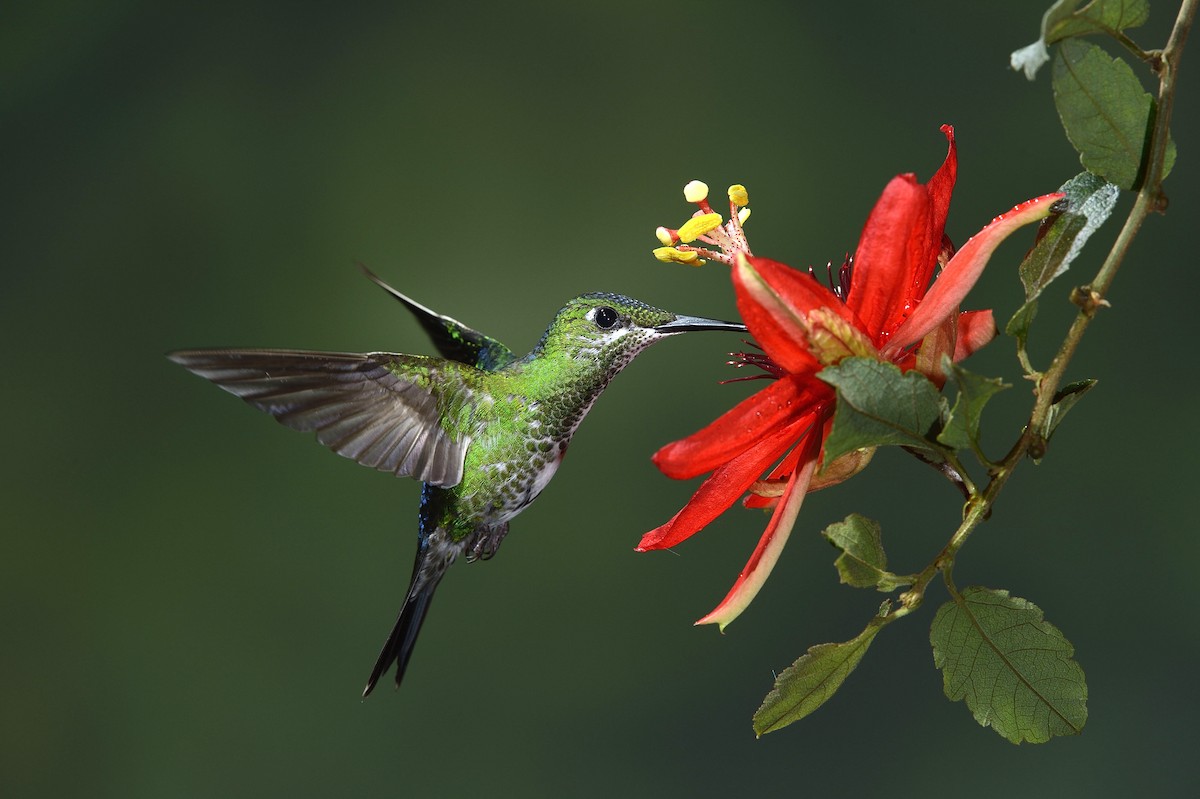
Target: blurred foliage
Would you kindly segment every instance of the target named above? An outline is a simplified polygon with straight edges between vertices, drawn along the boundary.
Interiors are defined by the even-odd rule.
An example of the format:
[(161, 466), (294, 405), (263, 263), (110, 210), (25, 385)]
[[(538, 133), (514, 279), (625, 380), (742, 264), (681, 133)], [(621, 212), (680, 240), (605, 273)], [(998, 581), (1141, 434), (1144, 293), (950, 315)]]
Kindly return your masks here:
[[(919, 623), (882, 637), (836, 698), (804, 723), (756, 742), (747, 722), (774, 675), (813, 641), (846, 640), (879, 601), (840, 586), (821, 528), (855, 510), (885, 524), (891, 567), (908, 571), (958, 523), (948, 485), (901, 453), (882, 452), (856, 481), (810, 497), (787, 553), (753, 607), (723, 636), (690, 624), (718, 600), (753, 547), (763, 523), (752, 511), (734, 511), (673, 554), (633, 554), (638, 535), (668, 518), (694, 487), (658, 476), (648, 454), (709, 420), (749, 389), (714, 384), (729, 375), (714, 338), (682, 336), (644, 354), (595, 406), (553, 487), (518, 521), (496, 560), (454, 570), (442, 590), (401, 693), (357, 696), (408, 582), (418, 487), (342, 461), (165, 361), (163, 352), (181, 346), (250, 345), (431, 352), (419, 328), (355, 271), (356, 259), (418, 299), (525, 351), (566, 296), (611, 289), (684, 312), (729, 317), (734, 301), (722, 268), (665, 266), (650, 258), (655, 225), (678, 223), (679, 188), (692, 177), (750, 188), (754, 251), (802, 266), (843, 257), (887, 178), (906, 170), (926, 178), (945, 155), (938, 124), (956, 125), (962, 169), (947, 231), (960, 241), (1018, 200), (1056, 188), (1078, 170), (1044, 81), (1031, 84), (1005, 67), (1009, 51), (1034, 36), (1042, 8), (931, 1), (873, 6), (694, 2), (571, 4), (529, 1), (503, 4), (23, 3), (0, 10), (0, 146), (5, 154), (0, 283), (7, 455), (0, 466), (5, 512), (0, 588), (5, 644), (0, 663), (0, 784), (10, 796), (416, 795), (639, 796), (838, 790), (849, 772), (863, 794), (936, 780), (978, 796), (1175, 794), (1198, 779), (1196, 764), (1161, 760), (1194, 734), (1190, 675), (1200, 647), (1174, 620), (1196, 606), (1190, 567), (1198, 554), (1186, 484), (1197, 471), (1196, 372), (1181, 365), (1197, 287), (1187, 222), (1200, 212), (1195, 149), (1200, 70), (1186, 58), (1172, 130), (1182, 156), (1167, 184), (1171, 213), (1147, 225), (1071, 375), (1102, 382), (1058, 432), (1043, 464), (1020, 475), (955, 572), (964, 583), (1005, 584), (1068, 630), (1093, 694), (1086, 733), (1036, 749), (1003, 745), (944, 700)], [(1024, 301), (1016, 273), (1022, 243), (1005, 244), (968, 301), (1005, 319)], [(1041, 363), (1073, 308), (1053, 287), (1042, 296), (1031, 356)], [(978, 375), (1017, 375), (1011, 342), (998, 340), (967, 365)], [(1029, 403), (1019, 386), (989, 403), (989, 429), (1015, 428)], [(1136, 39), (1160, 44), (1172, 12), (1158, 8)], [(1147, 434), (1147, 416), (1178, 425), (1163, 446)]]

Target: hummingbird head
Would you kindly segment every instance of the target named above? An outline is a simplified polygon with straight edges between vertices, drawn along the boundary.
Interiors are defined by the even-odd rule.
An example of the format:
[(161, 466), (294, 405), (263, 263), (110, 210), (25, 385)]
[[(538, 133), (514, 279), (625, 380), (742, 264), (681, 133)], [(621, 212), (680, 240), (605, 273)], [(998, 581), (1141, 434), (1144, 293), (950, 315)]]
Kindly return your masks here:
[(562, 353), (576, 359), (593, 361), (611, 373), (615, 373), (646, 347), (664, 337), (690, 331), (707, 330), (747, 331), (743, 324), (675, 314), (622, 295), (607, 293), (589, 293), (571, 300), (559, 311), (536, 349), (536, 353)]

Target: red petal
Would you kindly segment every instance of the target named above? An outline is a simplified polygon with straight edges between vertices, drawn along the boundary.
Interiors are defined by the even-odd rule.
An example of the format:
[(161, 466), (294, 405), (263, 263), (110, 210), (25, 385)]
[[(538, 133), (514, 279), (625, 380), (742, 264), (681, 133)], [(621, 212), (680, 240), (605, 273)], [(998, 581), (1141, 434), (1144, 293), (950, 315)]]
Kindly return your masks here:
[[(791, 476), (795, 470), (803, 452), (803, 447), (794, 447), (780, 462), (777, 466), (764, 476), (765, 480), (777, 481)], [(781, 497), (777, 496), (769, 497), (751, 493), (743, 501), (744, 507), (752, 509), (771, 507), (776, 507)]]
[(903, 321), (924, 294), (931, 278), (941, 249), (946, 216), (957, 173), (957, 154), (952, 127), (946, 125), (941, 128), (949, 141), (948, 153), (942, 165), (928, 184), (918, 184), (913, 174), (903, 174), (890, 181), (870, 214), (862, 232), (856, 252), (850, 290), (847, 302), (879, 347)]
[(1020, 227), (1049, 215), (1054, 202), (1062, 197), (1062, 193), (1054, 193), (1028, 200), (994, 219), (955, 253), (917, 309), (895, 332), (889, 344), (888, 351), (896, 351), (918, 340), (956, 311), (970, 289), (977, 280), (995, 248), (1009, 235)]
[(810, 376), (794, 376), (788, 375), (742, 401), (703, 429), (681, 440), (665, 445), (651, 459), (664, 474), (674, 479), (687, 479), (709, 472), (757, 444), (760, 440), (799, 415), (811, 412), (813, 405), (832, 396), (828, 385)]
[(667, 523), (646, 533), (636, 547), (637, 551), (667, 548), (675, 545), (695, 534), (738, 500), (770, 464), (783, 454), (796, 439), (805, 435), (806, 428), (811, 427), (815, 414), (809, 414), (786, 426), (773, 435), (760, 440), (757, 445), (722, 466), (703, 482), (688, 503)]
[(997, 333), (997, 328), (991, 310), (963, 312), (957, 318), (958, 332), (954, 352), (952, 357), (955, 362), (962, 360), (981, 348), (993, 339)]
[(932, 206), (933, 223), (937, 231), (944, 231), (950, 203), (957, 176), (957, 148), (952, 125), (941, 125), (940, 130), (948, 139), (948, 151), (944, 162), (927, 184)]
[(853, 316), (833, 293), (807, 273), (765, 258), (747, 257), (739, 261), (732, 272), (739, 313), (757, 342), (775, 363), (792, 373), (811, 373), (819, 370), (821, 366), (810, 352), (806, 317), (809, 311), (819, 308), (833, 308), (852, 324), (858, 326)]
[[(763, 479), (772, 480), (788, 479), (796, 469), (801, 457), (807, 454), (804, 447), (797, 446), (782, 459), (779, 464), (766, 475)], [(822, 441), (827, 438), (832, 425), (834, 405), (832, 401), (816, 408), (822, 431)], [(774, 508), (782, 497), (765, 497), (754, 494), (749, 494), (742, 503), (746, 508)]]
[(803, 446), (805, 462), (802, 468), (793, 475), (783, 497), (773, 512), (771, 519), (752, 555), (727, 595), (715, 609), (696, 622), (700, 624), (717, 623), (721, 631), (748, 606), (762, 587), (778, 559), (793, 527), (815, 469), (822, 439), (818, 434), (807, 437)]

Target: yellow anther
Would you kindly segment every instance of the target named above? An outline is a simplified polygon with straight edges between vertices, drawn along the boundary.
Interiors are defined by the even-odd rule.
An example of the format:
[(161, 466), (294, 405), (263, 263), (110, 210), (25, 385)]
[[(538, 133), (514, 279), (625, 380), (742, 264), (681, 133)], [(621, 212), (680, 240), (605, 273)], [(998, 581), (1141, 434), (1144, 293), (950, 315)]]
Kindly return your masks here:
[(710, 188), (700, 180), (693, 180), (685, 185), (684, 190), (685, 199), (690, 203), (697, 203), (706, 199)]
[(740, 207), (744, 207), (749, 203), (747, 190), (742, 184), (735, 184), (728, 187), (728, 197), (731, 202)]
[(751, 209), (744, 207), (739, 210), (737, 216), (739, 224), (744, 226), (746, 220), (750, 217), (751, 213)]
[(664, 262), (698, 266), (704, 263), (697, 252), (693, 251), (681, 251), (673, 247), (663, 247), (653, 250), (653, 254), (656, 259)]
[(656, 236), (661, 243), (666, 246), (673, 245), (677, 240), (671, 231), (663, 226), (659, 226), (655, 232)]
[(710, 213), (692, 217), (678, 230), (678, 236), (681, 241), (689, 243), (701, 236), (715, 229), (721, 225), (722, 219), (720, 215), (715, 213)]

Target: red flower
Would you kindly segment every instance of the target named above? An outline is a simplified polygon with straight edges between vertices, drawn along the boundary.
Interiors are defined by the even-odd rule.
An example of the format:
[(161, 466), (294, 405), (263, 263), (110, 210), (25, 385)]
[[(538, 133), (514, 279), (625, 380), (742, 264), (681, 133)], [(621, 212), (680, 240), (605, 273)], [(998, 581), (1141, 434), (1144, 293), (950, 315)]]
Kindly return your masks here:
[[(867, 219), (856, 251), (827, 287), (808, 273), (751, 254), (742, 227), (749, 211), (744, 187), (730, 186), (730, 220), (724, 224), (707, 203), (707, 186), (693, 181), (684, 194), (701, 209), (680, 230), (658, 229), (664, 246), (654, 252), (660, 260), (697, 264), (702, 256), (730, 264), (739, 312), (764, 354), (743, 355), (742, 364), (762, 366), (773, 382), (698, 432), (664, 447), (654, 456), (654, 463), (670, 478), (687, 479), (711, 472), (688, 503), (669, 522), (645, 534), (637, 549), (643, 551), (674, 546), (703, 528), (745, 493), (748, 507), (773, 507), (773, 514), (756, 548), (725, 599), (696, 624), (717, 623), (722, 629), (748, 606), (769, 575), (789, 535), (806, 492), (842, 481), (866, 466), (870, 451), (853, 452), (829, 464), (822, 463), (822, 444), (832, 420), (837, 395), (816, 373), (848, 356), (868, 356), (893, 363), (903, 370), (918, 369), (940, 386), (945, 380), (940, 368), (943, 354), (957, 361), (990, 341), (996, 332), (991, 310), (959, 313), (959, 304), (976, 281), (995, 247), (1016, 228), (1046, 216), (1060, 193), (1026, 201), (994, 219), (956, 252), (943, 232), (958, 167), (952, 126), (941, 127), (950, 145), (945, 161), (928, 183), (921, 185), (911, 173), (892, 178)], [(721, 248), (716, 250), (690, 245), (695, 239)], [(939, 263), (943, 267), (936, 281), (930, 284)]]

